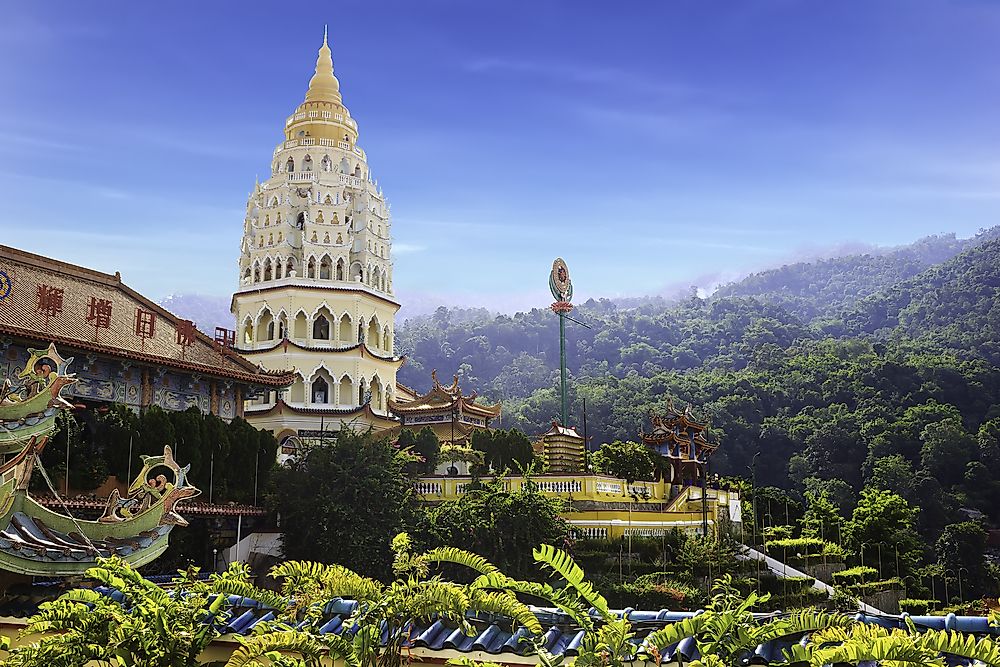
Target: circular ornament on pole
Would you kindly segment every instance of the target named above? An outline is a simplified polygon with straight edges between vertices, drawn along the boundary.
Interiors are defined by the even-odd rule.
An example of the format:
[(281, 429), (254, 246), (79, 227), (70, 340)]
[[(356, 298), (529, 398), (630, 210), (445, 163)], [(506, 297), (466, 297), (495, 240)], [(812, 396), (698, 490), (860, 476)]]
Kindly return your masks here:
[(558, 303), (570, 304), (573, 294), (573, 289), (567, 265), (562, 258), (556, 258), (553, 263), (549, 283), (551, 293)]

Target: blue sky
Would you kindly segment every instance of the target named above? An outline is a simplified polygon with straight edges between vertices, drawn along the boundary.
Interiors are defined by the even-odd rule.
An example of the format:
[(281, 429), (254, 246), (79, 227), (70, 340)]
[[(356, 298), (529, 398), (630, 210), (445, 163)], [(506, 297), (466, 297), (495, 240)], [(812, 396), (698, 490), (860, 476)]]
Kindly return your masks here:
[(329, 24), (335, 67), (373, 169), (392, 204), (397, 290), (404, 298), (504, 306), (546, 305), (546, 276), (554, 255), (569, 262), (578, 297), (655, 293), (681, 285), (705, 284), (845, 243), (900, 244), (931, 233), (954, 231), (963, 237), (1000, 222), (1000, 2), (927, 0), (586, 2), (578, 0), (500, 3), (408, 0), (396, 2), (245, 3), (241, 2), (78, 2), (8, 3), (0, 14), (0, 242), (108, 271), (120, 270), (129, 284), (156, 299), (171, 293), (229, 294), (236, 283), (236, 261), (246, 196), (280, 138), (283, 120), (303, 98), (325, 22)]

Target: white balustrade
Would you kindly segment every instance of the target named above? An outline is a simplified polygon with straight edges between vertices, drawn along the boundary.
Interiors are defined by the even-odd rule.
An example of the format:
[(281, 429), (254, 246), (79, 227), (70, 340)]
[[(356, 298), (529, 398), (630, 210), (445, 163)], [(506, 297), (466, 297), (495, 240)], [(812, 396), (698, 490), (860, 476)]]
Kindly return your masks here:
[(441, 495), (443, 490), (442, 486), (439, 482), (418, 481), (414, 483), (414, 489), (417, 494), (422, 495)]
[(621, 483), (616, 483), (604, 481), (598, 481), (596, 484), (596, 491), (600, 493), (618, 495), (622, 495), (623, 491)]

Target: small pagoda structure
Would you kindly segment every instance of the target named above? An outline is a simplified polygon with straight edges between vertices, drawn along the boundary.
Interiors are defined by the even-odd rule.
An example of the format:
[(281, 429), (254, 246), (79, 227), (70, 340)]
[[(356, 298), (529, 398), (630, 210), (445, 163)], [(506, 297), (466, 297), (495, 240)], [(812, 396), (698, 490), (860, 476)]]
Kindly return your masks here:
[(689, 406), (682, 411), (675, 408), (670, 401), (665, 415), (651, 414), (652, 429), (649, 433), (640, 431), (641, 441), (670, 462), (670, 483), (685, 485), (694, 485), (703, 479), (708, 459), (718, 446), (706, 438), (707, 423), (697, 421), (693, 416)]
[(410, 388), (397, 384), (397, 395), (388, 401), (389, 410), (400, 420), (394, 431), (405, 429), (416, 431), (429, 426), (434, 432), (442, 445), (470, 446), (473, 433), (477, 430), (488, 430), (492, 428), (492, 422), (501, 415), (501, 404), (487, 405), (477, 402), (477, 392), (472, 392), (469, 396), (463, 395), (457, 374), (450, 385), (442, 385), (437, 378), (436, 371), (432, 371), (432, 388), (426, 394), (418, 395)]
[(546, 464), (547, 472), (551, 474), (578, 474), (584, 472), (585, 464), (585, 439), (574, 428), (562, 426), (559, 422), (554, 420), (550, 429), (541, 435), (535, 444), (535, 452), (542, 457)]

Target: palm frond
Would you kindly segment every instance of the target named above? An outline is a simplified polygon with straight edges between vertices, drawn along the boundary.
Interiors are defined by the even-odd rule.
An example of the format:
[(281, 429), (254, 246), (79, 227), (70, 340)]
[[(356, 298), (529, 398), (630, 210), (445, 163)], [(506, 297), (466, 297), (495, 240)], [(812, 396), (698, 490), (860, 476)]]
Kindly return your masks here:
[(668, 647), (676, 644), (686, 637), (697, 636), (701, 634), (709, 623), (713, 620), (715, 612), (707, 611), (701, 614), (681, 620), (649, 633), (643, 640), (641, 650), (644, 655), (661, 654)]
[(548, 544), (544, 544), (532, 551), (536, 561), (560, 575), (588, 604), (599, 612), (606, 619), (610, 614), (606, 600), (597, 591), (585, 578), (585, 573), (575, 562), (569, 554)]
[(333, 657), (340, 658), (353, 667), (358, 665), (357, 658), (350, 643), (336, 635), (318, 637), (298, 631), (278, 631), (239, 639), (242, 645), (230, 657), (225, 667), (258, 667), (271, 664), (275, 656), (285, 653), (299, 654), (307, 665), (319, 665), (323, 656), (328, 653)]
[(429, 563), (439, 563), (444, 562), (462, 565), (482, 574), (486, 574), (499, 571), (496, 567), (486, 559), (476, 554), (460, 549), (452, 547), (440, 547), (428, 551), (420, 555), (420, 559)]
[(988, 638), (978, 639), (973, 635), (944, 630), (934, 630), (925, 632), (915, 636), (915, 642), (925, 648), (944, 654), (974, 660), (996, 667), (1000, 667), (1000, 648), (995, 641)]
[(538, 619), (528, 606), (518, 600), (513, 594), (501, 591), (487, 592), (475, 591), (470, 599), (470, 610), (481, 611), (502, 615), (510, 618), (517, 622), (534, 635), (542, 635), (542, 627)]

